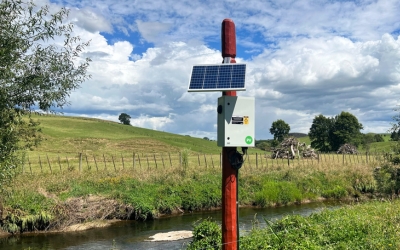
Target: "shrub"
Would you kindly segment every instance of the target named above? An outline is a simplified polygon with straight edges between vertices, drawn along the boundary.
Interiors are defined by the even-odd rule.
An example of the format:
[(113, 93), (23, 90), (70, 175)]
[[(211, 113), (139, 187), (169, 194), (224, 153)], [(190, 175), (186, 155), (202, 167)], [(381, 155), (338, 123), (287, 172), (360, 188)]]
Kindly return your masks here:
[(191, 250), (200, 249), (221, 249), (222, 237), (221, 227), (214, 221), (209, 218), (202, 221), (197, 225), (195, 227), (193, 233), (193, 240), (189, 244), (187, 249)]
[(302, 200), (302, 195), (300, 191), (295, 184), (290, 182), (284, 181), (267, 181), (263, 186), (262, 190), (256, 193), (255, 199), (257, 204), (261, 206), (265, 206), (270, 205), (275, 203), (279, 205), (285, 205), (291, 202), (298, 202)]
[(400, 168), (395, 167), (394, 165), (387, 163), (380, 167), (376, 168), (374, 172), (374, 177), (377, 183), (377, 190), (382, 194), (388, 194), (392, 196), (399, 193), (400, 187)]

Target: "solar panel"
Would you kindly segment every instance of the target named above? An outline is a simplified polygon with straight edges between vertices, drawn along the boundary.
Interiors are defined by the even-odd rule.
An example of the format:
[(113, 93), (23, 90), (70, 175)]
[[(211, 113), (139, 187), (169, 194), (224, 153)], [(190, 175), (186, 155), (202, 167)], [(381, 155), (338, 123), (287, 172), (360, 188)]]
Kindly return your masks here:
[(220, 64), (216, 65), (197, 65), (193, 66), (191, 77), (188, 89), (189, 92), (212, 91), (245, 90), (245, 80), (246, 64)]

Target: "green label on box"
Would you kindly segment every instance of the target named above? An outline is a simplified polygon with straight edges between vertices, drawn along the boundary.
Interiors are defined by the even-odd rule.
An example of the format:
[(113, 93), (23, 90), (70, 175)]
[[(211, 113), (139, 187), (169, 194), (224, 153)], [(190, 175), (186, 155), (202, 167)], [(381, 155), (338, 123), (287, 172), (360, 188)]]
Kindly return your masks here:
[(246, 144), (252, 144), (253, 140), (254, 139), (250, 136), (247, 136), (245, 139)]

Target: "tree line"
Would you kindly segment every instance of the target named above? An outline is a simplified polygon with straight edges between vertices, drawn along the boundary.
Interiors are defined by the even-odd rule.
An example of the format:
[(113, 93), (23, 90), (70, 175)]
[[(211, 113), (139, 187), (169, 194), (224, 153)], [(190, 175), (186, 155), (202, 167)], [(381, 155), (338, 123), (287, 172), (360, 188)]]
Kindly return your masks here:
[[(327, 117), (321, 114), (314, 117), (312, 124), (308, 133), (311, 143), (311, 147), (312, 147), (322, 152), (327, 152), (336, 151), (345, 143), (351, 144), (357, 147), (361, 145), (368, 151), (370, 143), (375, 142), (380, 142), (384, 141), (382, 135), (369, 133), (367, 134), (362, 134), (360, 130), (362, 130), (363, 126), (354, 115), (348, 112), (342, 111), (341, 113), (333, 117)], [(275, 147), (287, 137), (288, 137), (290, 130), (290, 126), (283, 119), (279, 119), (273, 122), (269, 131), (273, 135), (273, 139), (270, 143), (270, 146)], [(400, 137), (400, 130), (398, 129), (393, 132), (397, 137), (397, 141)], [(261, 147), (266, 146), (266, 141)]]

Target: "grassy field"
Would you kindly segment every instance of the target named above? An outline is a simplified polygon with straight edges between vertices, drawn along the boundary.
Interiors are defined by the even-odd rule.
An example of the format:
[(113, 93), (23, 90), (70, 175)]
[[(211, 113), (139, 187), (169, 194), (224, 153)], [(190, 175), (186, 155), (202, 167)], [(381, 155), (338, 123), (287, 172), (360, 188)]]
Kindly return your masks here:
[[(26, 152), (25, 163), (22, 171), (26, 173), (43, 173), (62, 172), (74, 170), (79, 171), (117, 171), (121, 169), (163, 169), (178, 166), (182, 166), (183, 154), (187, 154), (187, 161), (189, 166), (208, 168), (221, 168), (221, 148), (216, 145), (216, 141), (212, 141), (147, 129), (124, 125), (114, 122), (95, 119), (49, 115), (36, 116), (42, 129), (43, 140), (39, 147), (31, 151)], [(360, 163), (366, 163), (381, 158), (382, 151), (390, 150), (390, 141), (385, 141), (371, 146), (371, 153), (367, 158), (366, 154), (341, 156), (333, 154), (321, 154), (319, 160), (312, 159), (290, 160), (289, 165), (322, 165), (334, 162), (343, 164)], [(246, 168), (260, 168), (277, 165), (288, 165), (288, 161), (280, 159), (276, 160), (270, 159), (269, 153), (255, 148), (250, 148), (245, 163)], [(309, 137), (302, 137), (300, 141), (310, 144)]]
[[(190, 151), (192, 155), (201, 154), (212, 154), (216, 155), (221, 152), (221, 148), (217, 146), (216, 141), (210, 141), (199, 138), (136, 127), (123, 125), (119, 123), (97, 119), (76, 117), (69, 117), (58, 115), (42, 115), (34, 117), (39, 121), (42, 132), (43, 140), (39, 147), (28, 153), (30, 157), (36, 158), (40, 155), (52, 157), (63, 158), (80, 153), (87, 155), (110, 155), (157, 154), (177, 153), (184, 149)], [(390, 135), (383, 136), (385, 142), (371, 143), (370, 152), (390, 152), (394, 142), (390, 141)], [(311, 140), (307, 136), (299, 138), (299, 141), (304, 142), (309, 145)], [(252, 154), (265, 152), (255, 148), (249, 148), (249, 153)], [(362, 148), (358, 148), (360, 152), (366, 152)]]
[[(57, 115), (43, 115), (34, 117), (40, 122), (44, 139), (41, 145), (33, 152), (55, 154), (64, 153), (68, 154), (81, 152), (90, 154), (97, 153), (113, 154), (118, 153), (157, 153), (178, 152), (183, 149), (188, 149), (194, 152), (201, 153), (213, 153), (220, 152), (221, 148), (217, 146), (216, 141), (210, 141), (198, 138), (131, 126), (124, 125), (114, 122), (88, 118), (69, 117)], [(256, 149), (248, 149), (252, 152), (256, 152)]]

